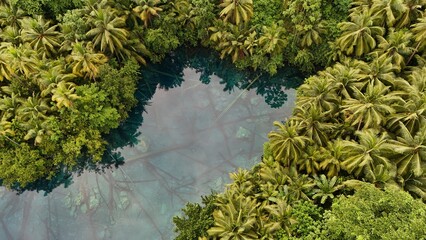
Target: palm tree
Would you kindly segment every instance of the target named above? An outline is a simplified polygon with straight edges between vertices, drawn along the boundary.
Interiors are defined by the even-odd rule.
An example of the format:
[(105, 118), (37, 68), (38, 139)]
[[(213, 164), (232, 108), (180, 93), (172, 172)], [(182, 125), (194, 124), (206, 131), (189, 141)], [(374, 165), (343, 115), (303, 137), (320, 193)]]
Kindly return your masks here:
[(3, 43), (10, 43), (16, 46), (20, 45), (22, 43), (21, 34), (20, 30), (12, 27), (10, 26), (6, 26), (0, 34), (0, 37), (3, 41)]
[(9, 96), (4, 96), (0, 99), (0, 103), (1, 119), (5, 120), (9, 120), (14, 118), (17, 114), (17, 111), (22, 102), (23, 99), (22, 99), (17, 95), (13, 93)]
[(258, 237), (255, 230), (256, 221), (257, 209), (259, 205), (256, 201), (257, 200), (250, 197), (245, 197), (239, 196), (237, 197), (228, 195), (224, 195), (229, 203), (219, 205), (219, 209), (213, 212), (214, 226), (207, 231), (210, 236), (215, 236), (221, 239), (257, 239)]
[(278, 24), (274, 23), (270, 26), (268, 27), (263, 25), (262, 29), (263, 33), (259, 39), (259, 47), (266, 53), (273, 55), (277, 53), (281, 53), (283, 48), (285, 48), (288, 42), (286, 38), (285, 37), (286, 32), (285, 28), (282, 27)]
[(406, 26), (410, 26), (416, 19), (421, 17), (423, 15), (422, 8), (426, 7), (426, 1), (424, 0), (404, 0), (404, 3), (406, 7), (405, 11), (403, 12), (397, 20), (396, 28), (400, 29), (401, 28)]
[(386, 54), (383, 54), (379, 56), (377, 51), (370, 54), (374, 59), (368, 64), (362, 65), (360, 73), (360, 77), (365, 80), (369, 80), (375, 84), (383, 84), (387, 86), (393, 87), (395, 89), (396, 85), (398, 85), (401, 79), (396, 77), (394, 73), (398, 70), (396, 65), (392, 64), (392, 59), (388, 58)]
[(273, 222), (269, 224), (271, 225), (277, 225), (272, 228), (275, 229), (285, 229), (288, 234), (292, 233), (291, 232), (291, 228), (294, 224), (298, 223), (297, 222), (296, 218), (292, 215), (292, 208), (291, 206), (286, 200), (282, 199), (278, 199), (275, 204), (270, 204), (264, 207), (265, 210), (268, 211), (268, 215), (272, 218)]
[(417, 177), (423, 175), (423, 166), (426, 159), (426, 128), (424, 124), (415, 135), (412, 135), (405, 125), (400, 122), (399, 136), (397, 136), (396, 140), (389, 141), (394, 144), (394, 151), (399, 154), (395, 159), (397, 166), (397, 171), (398, 175), (404, 175), (410, 173)]
[(200, 25), (199, 16), (197, 16), (196, 7), (194, 7), (192, 3), (187, 0), (179, 0), (174, 3), (171, 3), (173, 7), (173, 11), (175, 15), (176, 20), (185, 28), (187, 28), (193, 30), (197, 28)]
[(256, 36), (257, 36), (257, 31), (254, 30), (245, 38), (243, 46), (247, 52), (248, 52), (250, 56), (253, 55), (254, 50), (258, 47), (258, 40)]
[(371, 15), (368, 11), (364, 11), (360, 12), (353, 12), (351, 15), (351, 22), (343, 22), (338, 25), (342, 31), (342, 35), (336, 40), (341, 49), (349, 55), (354, 54), (358, 57), (370, 52), (376, 47), (376, 37), (384, 35), (385, 31), (383, 27), (375, 26), (374, 23), (376, 17)]
[(0, 8), (0, 26), (4, 27), (9, 26), (17, 30), (20, 30), (21, 26), (20, 20), (21, 21), (26, 15), (26, 13), (21, 9), (16, 6), (16, 4), (12, 4), (8, 5), (1, 5)]
[(286, 166), (290, 166), (295, 164), (300, 158), (302, 154), (305, 147), (310, 140), (308, 137), (299, 134), (300, 128), (299, 124), (295, 123), (293, 121), (287, 122), (284, 126), (284, 124), (275, 120), (274, 124), (279, 130), (272, 131), (267, 135), (270, 140), (270, 148), (273, 153), (275, 160), (282, 162)]
[(396, 129), (399, 129), (399, 123), (402, 122), (409, 131), (409, 132), (413, 134), (419, 130), (422, 125), (426, 123), (426, 115), (425, 117), (426, 109), (426, 96), (423, 96), (416, 99), (409, 99), (405, 101), (403, 105), (398, 105), (394, 108), (398, 110), (396, 113), (391, 115), (387, 122), (387, 126), (391, 131), (396, 132)]
[(73, 50), (67, 58), (67, 62), (71, 64), (73, 74), (95, 80), (100, 71), (99, 67), (107, 62), (108, 58), (104, 54), (100, 53), (94, 53), (91, 43), (86, 44), (85, 46), (81, 43), (76, 42), (73, 47)]
[(51, 117), (47, 119), (40, 119), (34, 120), (27, 122), (22, 123), (21, 126), (22, 127), (27, 130), (27, 132), (23, 139), (28, 141), (29, 140), (34, 139), (34, 145), (38, 145), (41, 144), (45, 137), (53, 134), (53, 132), (51, 128), (49, 119), (53, 118)]
[(398, 71), (400, 71), (405, 68), (405, 58), (411, 55), (414, 50), (411, 46), (411, 42), (413, 34), (407, 30), (402, 30), (394, 31), (393, 29), (389, 29), (389, 31), (387, 39), (383, 38), (384, 37), (379, 37), (380, 44), (378, 46), (380, 50), (379, 51), (384, 54), (386, 59), (392, 59), (392, 63), (396, 66)]
[(221, 50), (221, 54), (220, 58), (222, 59), (227, 55), (231, 55), (232, 57), (232, 62), (236, 61), (243, 56), (245, 51), (244, 44), (244, 35), (239, 32), (237, 27), (232, 27), (233, 31), (225, 35), (223, 39), (219, 44), (218, 46)]
[(12, 68), (12, 72), (18, 73), (25, 76), (28, 80), (31, 75), (32, 75), (38, 72), (39, 67), (41, 63), (37, 56), (36, 51), (31, 49), (28, 44), (24, 44), (17, 47), (13, 46), (10, 46), (6, 48), (4, 54), (8, 54), (8, 58), (10, 59), (10, 63)]
[(365, 174), (366, 176), (365, 175), (366, 180), (373, 184), (378, 188), (382, 188), (386, 185), (392, 184), (393, 186), (395, 183), (394, 181), (395, 177), (395, 173), (394, 166), (389, 167), (391, 168), (386, 167), (382, 164), (378, 164), (380, 165), (374, 165), (373, 164), (372, 169), (368, 169)]
[(60, 32), (56, 31), (57, 25), (51, 26), (50, 21), (45, 21), (42, 16), (38, 16), (37, 19), (31, 18), (24, 18), (22, 21), (22, 40), (25, 42), (29, 42), (30, 46), (35, 50), (43, 49), (43, 55), (50, 57), (56, 53), (56, 49), (61, 45), (59, 38)]
[(353, 97), (353, 93), (352, 88), (355, 87), (361, 90), (367, 83), (367, 81), (362, 81), (360, 73), (361, 69), (348, 66), (340, 63), (336, 63), (333, 67), (327, 67), (324, 71), (318, 72), (319, 76), (323, 76), (326, 79), (330, 80), (335, 87), (337, 96), (342, 96), (347, 99)]
[(301, 34), (302, 36), (300, 44), (302, 48), (306, 47), (310, 47), (313, 44), (320, 44), (322, 40), (320, 34), (325, 32), (324, 26), (324, 22), (319, 22), (319, 23), (312, 25), (305, 25), (307, 26)]
[(7, 137), (7, 135), (12, 136), (15, 134), (15, 131), (13, 130), (12, 123), (6, 120), (2, 119), (1, 118), (0, 125), (0, 136)]
[(320, 177), (316, 176), (314, 176), (315, 182), (315, 186), (312, 192), (312, 199), (315, 200), (320, 197), (320, 202), (321, 204), (325, 204), (328, 199), (332, 200), (334, 197), (335, 192), (339, 191), (340, 190), (344, 187), (343, 185), (339, 185), (337, 180), (337, 176), (332, 177), (331, 179), (327, 179), (326, 175), (321, 174)]
[(343, 100), (342, 110), (346, 117), (345, 122), (348, 122), (352, 126), (357, 126), (358, 130), (363, 126), (363, 128), (378, 128), (386, 122), (388, 114), (395, 113), (393, 105), (404, 100), (398, 96), (398, 93), (389, 91), (389, 88), (381, 84), (376, 84), (370, 83), (363, 94), (358, 88), (353, 88), (355, 98), (352, 98)]
[(325, 112), (322, 112), (314, 105), (308, 108), (304, 107), (304, 108), (296, 106), (293, 115), (294, 120), (300, 123), (300, 133), (310, 138), (313, 142), (319, 146), (325, 146), (329, 140), (329, 134), (335, 127), (334, 123), (327, 122), (329, 118)]
[(130, 37), (131, 40), (126, 41), (122, 49), (118, 50), (116, 56), (117, 54), (118, 59), (122, 61), (133, 58), (140, 63), (145, 65), (146, 63), (145, 56), (149, 56), (153, 55), (151, 53), (140, 39), (136, 37)]
[(109, 7), (105, 9), (96, 9), (92, 11), (87, 20), (92, 27), (86, 34), (92, 40), (94, 47), (99, 49), (103, 52), (109, 51), (111, 54), (115, 54), (123, 48), (123, 44), (128, 40), (129, 31), (124, 28), (125, 24), (125, 18), (116, 16), (115, 12)]
[(336, 94), (336, 90), (337, 85), (331, 80), (325, 77), (317, 76), (312, 76), (306, 80), (306, 83), (299, 87), (298, 92), (297, 105), (301, 108), (305, 108), (314, 107), (320, 111), (332, 115), (337, 112), (337, 108), (340, 102), (340, 97)]
[(52, 90), (52, 101), (56, 102), (56, 105), (58, 109), (62, 108), (64, 106), (68, 108), (70, 108), (73, 104), (73, 100), (75, 100), (79, 98), (79, 96), (73, 92), (75, 92), (75, 90), (76, 84), (69, 82), (62, 81), (57, 84), (56, 88)]
[(327, 143), (327, 147), (324, 148), (324, 147), (320, 149), (321, 154), (317, 157), (321, 159), (319, 166), (321, 170), (327, 171), (327, 177), (332, 178), (330, 177), (337, 176), (340, 171), (341, 167), (341, 163), (344, 154), (342, 141), (341, 139), (337, 139), (336, 141), (330, 142)]
[(228, 188), (232, 191), (234, 195), (247, 196), (253, 194), (254, 187), (255, 187), (253, 183), (251, 182), (253, 178), (253, 175), (247, 170), (239, 168), (237, 171), (229, 174), (230, 178), (232, 181), (232, 183), (228, 185)]
[(33, 95), (33, 96), (27, 98), (27, 100), (22, 101), (21, 104), (17, 110), (17, 116), (20, 121), (23, 122), (32, 121), (30, 120), (46, 119), (51, 109), (48, 98), (43, 98), (37, 95)]
[(287, 177), (283, 174), (282, 174), (284, 171), (284, 167), (277, 161), (276, 161), (271, 157), (267, 158), (269, 159), (264, 158), (260, 164), (260, 168), (258, 173), (261, 180), (261, 181), (265, 182), (269, 182), (275, 185), (283, 185), (287, 182)]
[(418, 44), (416, 48), (417, 49), (422, 48), (426, 46), (426, 16), (421, 17), (423, 18), (418, 18), (418, 22), (417, 23), (412, 25), (411, 31), (414, 33), (414, 37), (416, 41)]
[(352, 13), (357, 12), (361, 12), (370, 9), (373, 3), (373, 0), (355, 0), (351, 2), (351, 9), (349, 11)]
[(307, 146), (304, 151), (304, 152), (301, 157), (297, 163), (299, 173), (300, 172), (305, 172), (310, 175), (315, 174), (316, 174), (320, 167), (319, 166), (320, 157), (319, 159), (318, 154), (319, 156), (319, 151), (317, 146)]
[(45, 97), (51, 94), (53, 89), (57, 87), (58, 83), (63, 82), (69, 82), (77, 78), (77, 75), (70, 73), (65, 73), (65, 64), (64, 60), (59, 60), (57, 61), (48, 61), (46, 65), (46, 69), (41, 69), (39, 73), (35, 78), (37, 84), (41, 92), (41, 97)]
[(404, 103), (396, 105), (397, 113), (393, 115), (389, 122), (390, 127), (395, 126), (399, 121), (403, 122), (410, 131), (412, 133), (416, 132), (419, 128), (424, 118), (423, 114), (425, 106), (426, 96), (425, 92), (426, 88), (426, 84), (424, 80), (426, 76), (426, 68), (420, 68), (416, 67), (411, 69), (414, 70), (406, 78), (407, 81), (401, 81), (398, 86), (398, 90), (401, 90), (402, 94), (401, 94), (404, 98)]
[(290, 202), (296, 201), (299, 200), (305, 200), (309, 201), (310, 199), (308, 195), (312, 194), (311, 193), (312, 187), (315, 185), (312, 180), (308, 175), (304, 174), (303, 175), (299, 174), (295, 166), (290, 166), (289, 168), (285, 168), (284, 174), (287, 175), (288, 179), (288, 184), (284, 186), (284, 188), (285, 198)]
[(382, 164), (386, 167), (390, 169), (391, 164), (390, 160), (385, 156), (392, 153), (390, 144), (388, 144), (388, 137), (386, 133), (379, 134), (376, 130), (371, 129), (361, 131), (357, 131), (355, 135), (359, 138), (358, 142), (345, 140), (342, 142), (344, 154), (346, 158), (342, 163), (343, 168), (350, 173), (354, 173), (357, 177), (363, 172), (372, 171), (373, 167)]
[(397, 110), (396, 114), (392, 115), (387, 124), (389, 129), (395, 133), (399, 126), (399, 122), (402, 122), (409, 131), (413, 134), (419, 130), (421, 126), (425, 123), (426, 119), (425, 113), (426, 109), (426, 83), (424, 80), (426, 77), (426, 69), (424, 66), (423, 68), (413, 67), (411, 72), (406, 79), (408, 81), (401, 81), (397, 88), (403, 91), (404, 102), (401, 103), (395, 106), (396, 111)]
[[(426, 177), (425, 175), (419, 176), (416, 177), (414, 174), (410, 173), (406, 174), (406, 175), (397, 177), (397, 183), (406, 191), (416, 196), (421, 197), (424, 202), (426, 199)], [(422, 171), (425, 172), (425, 170)]]
[(11, 65), (11, 57), (7, 52), (6, 50), (8, 45), (3, 43), (1, 43), (0, 46), (0, 81), (3, 81), (4, 79), (11, 80), (12, 76), (13, 74), (14, 76), (14, 70), (12, 66)]
[(132, 10), (138, 14), (139, 14), (140, 19), (144, 22), (144, 26), (148, 28), (148, 23), (151, 23), (153, 16), (159, 16), (158, 12), (160, 12), (164, 10), (156, 5), (160, 4), (160, 0), (137, 0), (137, 4), (139, 5)]
[(407, 6), (405, 5), (403, 0), (373, 0), (373, 3), (371, 7), (371, 11), (374, 16), (376, 16), (379, 23), (379, 25), (384, 25), (386, 23), (387, 27), (393, 27), (395, 24), (397, 19), (399, 19), (402, 14), (408, 10)]
[(234, 62), (241, 58), (250, 54), (246, 47), (246, 43), (247, 37), (255, 30), (251, 29), (241, 29), (237, 26), (227, 23), (218, 23), (219, 25), (214, 27), (210, 27), (209, 30), (213, 32), (210, 37), (210, 40), (217, 43), (216, 49), (221, 52), (221, 58), (223, 58), (227, 55), (231, 55), (233, 63)]
[(253, 15), (253, 1), (251, 0), (223, 0), (223, 1), (219, 6), (223, 8), (220, 13), (220, 17), (224, 17), (224, 21), (226, 21), (231, 20), (229, 21), (235, 24), (238, 25), (242, 22), (248, 22), (251, 18)]

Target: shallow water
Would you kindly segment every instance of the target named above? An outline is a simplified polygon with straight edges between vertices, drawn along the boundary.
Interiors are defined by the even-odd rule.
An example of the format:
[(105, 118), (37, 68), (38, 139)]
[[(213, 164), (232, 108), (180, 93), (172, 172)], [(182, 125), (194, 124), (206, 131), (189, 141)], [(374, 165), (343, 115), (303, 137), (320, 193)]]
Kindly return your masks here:
[(223, 91), (224, 85), (220, 78), (214, 75), (209, 75), (210, 84), (201, 83), (200, 78), (205, 79), (205, 70), (195, 69), (185, 66), (181, 72), (174, 72), (171, 68), (167, 74), (175, 74), (186, 80), (177, 84), (182, 86), (167, 90), (163, 86), (157, 90), (143, 114), (143, 123), (138, 129), (137, 142), (116, 150), (125, 160), (125, 164), (114, 170), (107, 170), (101, 174), (86, 172), (79, 176), (74, 176), (73, 183), (68, 188), (58, 187), (45, 197), (42, 193), (26, 192), (18, 196), (1, 188), (0, 209), (0, 239), (67, 239), (170, 239), (174, 237), (172, 219), (188, 201), (200, 201), (200, 196), (209, 194), (211, 189), (220, 191), (229, 180), (228, 173), (240, 167), (249, 168), (261, 158), (263, 142), (267, 140), (266, 135), (272, 128), (272, 121), (283, 119), (291, 114), (295, 95), (295, 89), (281, 89), (287, 96), (287, 102), (278, 109), (271, 108), (262, 96), (257, 95), (254, 89), (249, 91), (233, 88)]

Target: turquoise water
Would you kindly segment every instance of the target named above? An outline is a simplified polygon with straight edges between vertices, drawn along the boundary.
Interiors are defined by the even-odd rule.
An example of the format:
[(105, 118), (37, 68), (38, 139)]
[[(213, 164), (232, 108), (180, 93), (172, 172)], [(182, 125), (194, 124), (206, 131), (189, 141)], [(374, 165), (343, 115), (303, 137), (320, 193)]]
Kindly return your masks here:
[(145, 70), (144, 79), (157, 80), (151, 86), (147, 95), (147, 80), (140, 82), (143, 86), (138, 94), (145, 102), (150, 98), (148, 105), (137, 108), (127, 124), (111, 134), (111, 146), (121, 146), (116, 149), (109, 150), (114, 158), (123, 158), (126, 163), (115, 169), (107, 169), (104, 173), (84, 172), (80, 175), (73, 176), (73, 183), (67, 188), (60, 186), (44, 197), (43, 193), (27, 192), (19, 195), (1, 188), (0, 211), (0, 239), (169, 239), (173, 238), (173, 225), (171, 220), (188, 201), (200, 201), (200, 196), (210, 193), (211, 189), (220, 191), (229, 180), (228, 173), (240, 167), (249, 168), (260, 159), (262, 152), (262, 143), (267, 140), (266, 135), (272, 128), (272, 122), (290, 116), (294, 103), (295, 91), (292, 87), (300, 83), (300, 79), (293, 76), (291, 83), (285, 74), (276, 77), (268, 84), (265, 76), (259, 78), (257, 73), (241, 73), (213, 58), (187, 55), (169, 58), (161, 65), (154, 65)]

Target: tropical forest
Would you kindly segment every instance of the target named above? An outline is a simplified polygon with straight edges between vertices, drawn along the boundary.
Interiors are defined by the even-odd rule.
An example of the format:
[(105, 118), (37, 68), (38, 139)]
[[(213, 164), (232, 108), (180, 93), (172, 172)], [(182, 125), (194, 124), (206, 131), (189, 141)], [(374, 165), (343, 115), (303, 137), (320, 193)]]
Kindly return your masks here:
[(167, 239), (190, 240), (225, 239), (231, 240), (344, 239), (426, 239), (426, 0), (61, 0), (0, 0), (0, 215), (0, 239)]

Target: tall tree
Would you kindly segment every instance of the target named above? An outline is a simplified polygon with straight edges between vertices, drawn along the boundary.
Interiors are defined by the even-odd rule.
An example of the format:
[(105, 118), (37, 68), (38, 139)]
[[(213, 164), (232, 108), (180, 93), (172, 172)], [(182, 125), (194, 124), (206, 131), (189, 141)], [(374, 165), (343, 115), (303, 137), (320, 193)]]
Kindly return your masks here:
[(253, 1), (251, 0), (223, 0), (223, 1), (219, 6), (224, 9), (222, 9), (220, 13), (220, 17), (224, 17), (224, 21), (229, 21), (237, 25), (244, 22), (248, 22), (250, 20), (253, 15)]
[(286, 46), (288, 42), (286, 38), (285, 39), (286, 29), (278, 24), (274, 23), (270, 26), (264, 26), (262, 27), (262, 31), (263, 33), (259, 39), (259, 47), (266, 53), (273, 55), (278, 53), (282, 53), (282, 51)]
[(362, 127), (366, 129), (371, 127), (378, 128), (385, 123), (389, 114), (395, 113), (394, 104), (403, 100), (395, 93), (389, 91), (389, 88), (381, 84), (376, 84), (370, 83), (364, 92), (361, 92), (358, 88), (353, 88), (355, 98), (352, 98), (343, 100), (342, 110), (346, 116), (345, 121), (349, 123), (352, 126), (356, 126), (359, 131)]
[(94, 9), (90, 14), (87, 20), (91, 27), (91, 29), (85, 34), (92, 40), (94, 47), (99, 49), (103, 52), (110, 52), (111, 54), (115, 54), (123, 48), (123, 44), (128, 40), (129, 31), (125, 28), (125, 16), (118, 17), (114, 10), (108, 7), (104, 9)]
[(371, 11), (374, 16), (377, 16), (377, 21), (378, 21), (380, 25), (384, 25), (386, 23), (387, 28), (388, 27), (393, 27), (395, 24), (397, 19), (399, 19), (402, 14), (408, 10), (407, 6), (405, 5), (403, 0), (373, 0), (373, 3), (371, 7)]
[(153, 17), (155, 16), (159, 16), (159, 12), (163, 11), (164, 10), (160, 7), (157, 6), (160, 4), (160, 0), (136, 0), (138, 6), (134, 8), (133, 7), (133, 11), (137, 13), (142, 21), (143, 21), (145, 27), (148, 27), (148, 23), (151, 23)]
[(376, 17), (371, 15), (369, 11), (363, 11), (361, 12), (355, 12), (351, 14), (351, 22), (343, 22), (338, 25), (342, 31), (342, 35), (336, 40), (341, 49), (347, 53), (345, 54), (351, 55), (353, 54), (358, 57), (370, 52), (377, 46), (376, 36), (383, 36), (385, 32), (384, 28), (379, 26), (375, 26), (374, 23)]
[(423, 168), (425, 164), (426, 158), (426, 127), (423, 126), (414, 136), (410, 132), (405, 126), (404, 124), (400, 123), (400, 127), (399, 136), (397, 136), (396, 140), (392, 140), (391, 142), (394, 146), (393, 150), (400, 155), (395, 157), (395, 162), (397, 165), (397, 171), (398, 175), (413, 174), (417, 177), (421, 176), (424, 172), (423, 173)]
[(100, 71), (99, 67), (107, 62), (108, 58), (104, 54), (100, 53), (95, 53), (91, 43), (84, 45), (78, 42), (73, 45), (73, 50), (67, 58), (67, 62), (71, 64), (73, 74), (79, 76), (83, 76), (93, 80), (96, 78)]
[(274, 124), (278, 129), (269, 133), (268, 136), (270, 140), (270, 148), (273, 153), (275, 160), (282, 162), (286, 166), (291, 166), (295, 164), (300, 158), (302, 154), (304, 148), (306, 147), (310, 140), (308, 137), (299, 134), (300, 126), (294, 121), (287, 122), (285, 125), (281, 122), (275, 121)]
[(391, 146), (387, 145), (388, 137), (386, 133), (379, 133), (375, 130), (371, 129), (366, 129), (368, 130), (358, 131), (356, 134), (360, 142), (350, 141), (346, 141), (346, 140), (342, 142), (344, 151), (345, 159), (342, 163), (342, 167), (350, 173), (354, 173), (357, 177), (363, 172), (372, 171), (373, 167), (382, 164), (387, 168), (391, 168), (391, 162), (386, 155), (390, 155), (392, 153)]
[(57, 25), (51, 25), (50, 21), (46, 21), (42, 16), (38, 16), (36, 19), (32, 18), (24, 18), (22, 21), (22, 40), (29, 43), (31, 47), (35, 50), (41, 50), (44, 55), (50, 57), (56, 53), (57, 48), (61, 45), (59, 38), (61, 33), (56, 30)]

